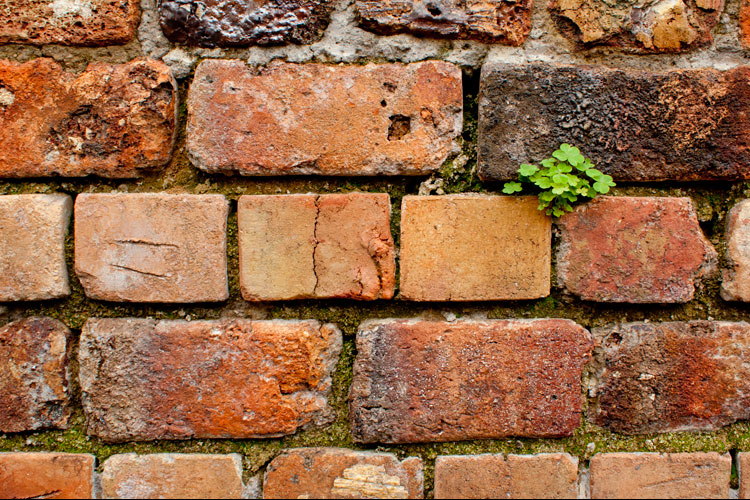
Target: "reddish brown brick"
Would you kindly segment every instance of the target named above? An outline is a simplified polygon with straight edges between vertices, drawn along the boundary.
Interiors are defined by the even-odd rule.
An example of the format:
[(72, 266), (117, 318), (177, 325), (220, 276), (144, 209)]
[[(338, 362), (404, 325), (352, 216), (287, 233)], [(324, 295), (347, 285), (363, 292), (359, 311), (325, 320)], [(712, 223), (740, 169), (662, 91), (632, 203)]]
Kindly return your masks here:
[(537, 198), (473, 195), (452, 195), (448, 196), (407, 196), (403, 198), (401, 232), (401, 297), (409, 300), (430, 301), (511, 300), (540, 298), (548, 295), (550, 290), (551, 220), (537, 209)]
[(715, 272), (717, 263), (717, 253), (701, 231), (693, 204), (689, 198), (635, 197), (601, 197), (560, 218), (561, 241), (557, 255), (559, 284), (569, 292), (586, 300), (601, 302), (666, 303), (688, 302), (693, 299), (696, 281)]
[(721, 295), (725, 300), (750, 302), (750, 200), (744, 200), (733, 207), (729, 212), (726, 236), (727, 257), (728, 267), (723, 272)]
[(239, 201), (239, 228), (240, 278), (243, 296), (247, 300), (254, 301), (311, 298), (350, 298), (368, 300), (393, 298), (395, 283), (395, 251), (390, 229), (390, 197), (386, 194), (351, 193), (326, 195), (305, 194), (295, 195), (242, 196)]
[(150, 194), (82, 194), (77, 197), (75, 205), (75, 269), (88, 297), (100, 300), (127, 302), (151, 302), (182, 303), (220, 301), (228, 299), (226, 239), (228, 203), (223, 195), (173, 195), (162, 193)]
[(413, 320), (387, 320), (362, 324), (357, 335), (357, 356), (349, 399), (352, 430), (355, 442), (407, 443), (494, 438), (510, 436), (541, 437), (570, 436), (581, 422), (581, 373), (592, 349), (591, 336), (586, 330), (568, 319), (526, 320), (432, 322)]
[(177, 103), (176, 85), (167, 66), (154, 60), (137, 60), (127, 64), (115, 65), (99, 63), (91, 64), (84, 73), (77, 75), (65, 71), (52, 59), (37, 59), (24, 64), (0, 60), (0, 149), (15, 153), (0, 156), (0, 177), (43, 177), (55, 175), (78, 177), (94, 174), (105, 177), (126, 178), (138, 177), (142, 172), (163, 166), (169, 161), (174, 140)]
[(17, 432), (51, 428), (66, 429), (70, 415), (69, 368), (69, 356), (71, 333), (65, 325), (55, 320), (47, 318), (30, 318), (10, 323), (0, 328), (0, 432)]
[(290, 499), (305, 498), (423, 498), (423, 481), (422, 460), (413, 456), (400, 462), (395, 455), (387, 453), (359, 452), (345, 449), (327, 448), (303, 448), (287, 450), (271, 462), (266, 471), (263, 491), (265, 498), (286, 498)]
[(462, 80), (460, 68), (446, 62), (434, 61), (402, 65), (398, 64), (338, 65), (274, 63), (264, 68), (251, 68), (241, 61), (223, 60), (205, 60), (198, 66), (188, 101), (187, 147), (193, 164), (208, 172), (237, 172), (243, 175), (319, 174), (324, 175), (420, 175), (437, 170), (450, 153), (457, 150), (456, 140), (462, 129)]
[(750, 0), (741, 0), (739, 20), (740, 24), (740, 34), (739, 34), (742, 47), (746, 49), (750, 48)]
[(469, 499), (490, 498), (578, 498), (578, 459), (567, 454), (555, 453), (529, 456), (511, 455), (506, 458), (502, 455), (438, 456), (435, 465), (435, 498), (465, 498)]
[(8, 195), (0, 197), (0, 302), (35, 300), (46, 300), (64, 297), (70, 294), (69, 280), (65, 258), (65, 241), (72, 209), (72, 202), (69, 196), (61, 195)]
[(157, 454), (147, 455), (125, 454), (113, 456), (105, 461), (101, 478), (103, 498), (121, 498), (125, 499), (140, 498), (243, 498), (242, 459), (239, 455), (178, 454)]
[(645, 453), (613, 453), (595, 455), (590, 462), (590, 498), (729, 498), (731, 459), (729, 455), (720, 455), (716, 453), (689, 453), (667, 454)]
[(618, 432), (627, 434), (716, 429), (736, 421), (750, 418), (750, 408), (747, 403), (750, 392), (750, 370), (745, 362), (750, 353), (750, 324), (706, 321), (622, 324), (594, 330), (594, 336), (601, 342), (604, 364), (599, 367), (591, 393), (595, 398), (590, 413), (597, 424)]
[(91, 455), (81, 454), (53, 453), (0, 453), (0, 497), (7, 498), (89, 499), (94, 497), (93, 480), (95, 457)]
[(336, 364), (342, 343), (341, 334), (333, 325), (324, 325), (314, 321), (261, 321), (239, 320), (204, 321), (156, 321), (144, 319), (91, 319), (83, 328), (80, 351), (80, 380), (89, 434), (110, 442), (138, 440), (204, 438), (251, 438), (274, 437), (294, 433), (297, 429), (327, 423), (331, 414), (327, 401), (331, 384), (331, 373)]

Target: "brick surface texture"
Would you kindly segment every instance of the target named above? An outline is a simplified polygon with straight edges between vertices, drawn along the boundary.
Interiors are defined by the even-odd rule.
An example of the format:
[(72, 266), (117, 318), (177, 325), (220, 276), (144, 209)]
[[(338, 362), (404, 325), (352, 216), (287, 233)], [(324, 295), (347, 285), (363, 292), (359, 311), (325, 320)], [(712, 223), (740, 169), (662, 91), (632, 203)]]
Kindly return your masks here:
[(750, 498), (750, 453), (739, 453), (737, 457), (737, 465), (739, 477), (739, 492), (738, 498), (742, 499), (746, 499)]
[(728, 266), (723, 271), (721, 295), (725, 300), (746, 302), (750, 301), (750, 200), (743, 200), (732, 208), (729, 213), (726, 233)]
[(592, 342), (587, 330), (568, 320), (536, 320), (432, 322), (413, 320), (393, 320), (364, 324), (357, 333), (357, 354), (350, 397), (350, 415), (354, 441), (366, 443), (405, 443), (495, 438), (510, 436), (541, 437), (558, 437), (571, 435), (580, 424), (581, 412), (580, 381), (583, 367), (591, 354)]
[(84, 454), (54, 453), (0, 453), (0, 497), (7, 498), (88, 499), (93, 498), (94, 488), (94, 472), (95, 456)]

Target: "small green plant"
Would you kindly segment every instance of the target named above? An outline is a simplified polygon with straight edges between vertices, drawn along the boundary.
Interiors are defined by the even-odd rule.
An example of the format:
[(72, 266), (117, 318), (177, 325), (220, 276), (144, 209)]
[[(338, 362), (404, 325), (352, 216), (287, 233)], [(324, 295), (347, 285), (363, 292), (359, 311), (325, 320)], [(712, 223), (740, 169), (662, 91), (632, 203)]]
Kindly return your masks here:
[[(552, 157), (541, 162), (541, 168), (531, 164), (521, 164), (518, 170), (519, 182), (508, 182), (504, 185), (503, 193), (510, 194), (522, 192), (524, 183), (532, 184), (542, 191), (538, 193), (539, 210), (545, 210), (548, 215), (559, 217), (565, 213), (573, 210), (572, 204), (583, 198), (593, 198), (600, 194), (605, 194), (609, 192), (610, 188), (616, 186), (611, 177), (594, 168), (594, 164), (582, 155), (579, 149), (568, 144), (561, 144), (559, 148), (553, 153)], [(579, 172), (584, 175), (578, 177)]]

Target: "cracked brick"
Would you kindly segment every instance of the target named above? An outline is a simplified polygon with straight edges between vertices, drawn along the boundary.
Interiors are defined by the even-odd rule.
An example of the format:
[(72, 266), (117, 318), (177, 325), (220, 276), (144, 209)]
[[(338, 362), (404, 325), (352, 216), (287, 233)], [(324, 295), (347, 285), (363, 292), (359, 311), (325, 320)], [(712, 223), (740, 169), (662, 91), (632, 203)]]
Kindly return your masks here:
[(5, 498), (85, 499), (94, 498), (94, 471), (95, 457), (87, 454), (55, 453), (0, 453), (0, 497)]

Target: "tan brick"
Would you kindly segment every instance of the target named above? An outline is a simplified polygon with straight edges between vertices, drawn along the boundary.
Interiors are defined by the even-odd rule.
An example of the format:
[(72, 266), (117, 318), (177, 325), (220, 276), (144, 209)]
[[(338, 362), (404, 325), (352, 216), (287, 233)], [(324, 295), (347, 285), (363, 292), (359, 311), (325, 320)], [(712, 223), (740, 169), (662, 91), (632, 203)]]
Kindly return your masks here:
[(65, 325), (55, 320), (47, 318), (29, 318), (7, 324), (0, 328), (0, 432), (17, 432), (51, 428), (63, 429), (67, 428), (70, 414), (69, 363), (70, 343), (72, 339), (71, 333)]
[(571, 435), (580, 424), (582, 403), (580, 382), (583, 368), (591, 353), (592, 343), (590, 333), (572, 321), (556, 319), (527, 320), (433, 322), (414, 320), (387, 320), (363, 323), (357, 334), (357, 355), (349, 400), (352, 431), (355, 442), (406, 443), (496, 438), (511, 436), (540, 437), (559, 437)]
[(242, 476), (242, 457), (236, 454), (228, 455), (186, 454), (167, 454), (137, 455), (133, 453), (113, 456), (104, 462), (101, 480), (103, 498), (207, 498), (242, 498), (243, 489)]
[(737, 471), (739, 475), (739, 492), (738, 499), (746, 499), (750, 498), (750, 453), (739, 453), (737, 456)]
[(721, 295), (724, 300), (750, 302), (750, 200), (744, 200), (733, 207), (729, 213), (726, 234), (726, 240), (728, 268), (724, 269), (722, 282)]
[(298, 429), (328, 423), (331, 416), (328, 400), (331, 387), (331, 374), (337, 362), (342, 342), (341, 333), (333, 326), (311, 321), (261, 321), (239, 320), (201, 321), (157, 321), (142, 319), (91, 319), (83, 327), (79, 359), (83, 406), (87, 419), (87, 433), (109, 442), (140, 440), (206, 438), (256, 438), (275, 437), (293, 433)]
[(453, 301), (533, 299), (548, 296), (550, 289), (551, 247), (551, 220), (537, 209), (537, 198), (475, 195), (450, 195), (446, 196), (407, 196), (403, 198), (401, 230), (401, 297), (409, 300), (422, 301)]
[(361, 452), (346, 449), (328, 448), (303, 448), (288, 450), (273, 460), (267, 468), (264, 483), (264, 498), (386, 498), (423, 498), (423, 481), (422, 460), (413, 456), (400, 462), (395, 455), (387, 453)]
[(82, 194), (77, 197), (75, 205), (75, 269), (88, 297), (107, 301), (181, 303), (221, 301), (228, 298), (226, 238), (228, 209), (228, 201), (221, 195), (174, 195), (160, 193), (156, 194)]
[(94, 494), (93, 480), (95, 456), (83, 454), (51, 453), (0, 453), (0, 497), (5, 498), (92, 499)]
[(438, 456), (435, 465), (435, 498), (558, 498), (578, 498), (578, 459), (567, 454), (555, 453), (529, 456), (515, 455), (507, 456), (490, 454), (465, 456)]
[(251, 301), (300, 299), (305, 298), (350, 298), (368, 300), (393, 298), (395, 283), (395, 251), (390, 229), (390, 197), (386, 194), (351, 193), (347, 194), (317, 195), (313, 194), (268, 196), (242, 196), (239, 201), (239, 230), (240, 278), (243, 297)]
[(63, 195), (8, 195), (0, 197), (0, 302), (55, 299), (70, 295), (69, 279), (65, 259), (65, 239), (68, 229), (72, 207), (71, 197)]
[(432, 61), (405, 65), (395, 64), (339, 65), (274, 63), (264, 68), (250, 68), (243, 61), (221, 60), (206, 60), (199, 65), (191, 88), (188, 103), (187, 148), (194, 165), (209, 172), (237, 172), (243, 175), (319, 174), (324, 175), (421, 175), (438, 169), (450, 153), (457, 150), (456, 139), (462, 131), (462, 77), (459, 68), (446, 62)]
[(14, 152), (0, 156), (0, 177), (45, 177), (57, 175), (72, 177), (92, 175), (117, 178), (132, 178), (164, 165), (169, 161), (174, 141), (177, 104), (176, 84), (167, 65), (154, 60), (136, 60), (126, 64), (93, 63), (80, 75), (64, 71), (55, 60), (42, 58), (22, 64), (0, 59), (0, 150)]
[(689, 453), (667, 454), (645, 453), (613, 453), (595, 455), (590, 462), (590, 498), (729, 498), (731, 463), (731, 456), (714, 453)]

